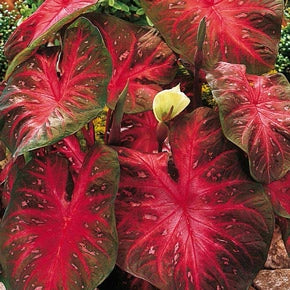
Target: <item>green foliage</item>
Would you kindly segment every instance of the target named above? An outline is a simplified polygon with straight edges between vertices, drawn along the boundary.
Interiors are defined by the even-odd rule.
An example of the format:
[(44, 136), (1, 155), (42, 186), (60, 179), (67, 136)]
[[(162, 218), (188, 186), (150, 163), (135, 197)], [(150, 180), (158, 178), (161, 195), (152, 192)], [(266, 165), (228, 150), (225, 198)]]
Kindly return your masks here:
[(10, 10), (5, 2), (0, 4), (0, 80), (2, 80), (6, 71), (7, 67), (7, 63), (6, 59), (4, 55), (4, 46), (11, 33), (14, 31), (18, 24), (28, 17), (42, 4), (43, 0), (19, 0), (14, 3), (14, 8)]
[(207, 106), (214, 108), (217, 104), (213, 97), (211, 89), (209, 85), (205, 83), (202, 86), (202, 100), (204, 105)]
[(24, 19), (30, 16), (32, 13), (36, 11), (38, 7), (42, 4), (44, 0), (25, 0), (19, 3), (22, 3), (20, 4), (18, 9), (23, 19)]
[(93, 120), (94, 127), (95, 133), (95, 137), (98, 142), (104, 144), (105, 135), (106, 125), (106, 119), (107, 117), (108, 109), (106, 106), (103, 111), (98, 114), (98, 117)]
[(285, 74), (288, 79), (290, 79), (290, 28), (290, 7), (289, 7), (285, 9), (285, 17), (287, 21), (288, 22), (286, 26), (282, 28), (281, 35), (281, 37), (279, 45), (279, 53), (277, 57), (276, 66), (277, 67), (275, 67), (277, 71)]
[(4, 54), (4, 45), (10, 35), (16, 27), (17, 21), (19, 18), (19, 12), (16, 10), (8, 11), (8, 6), (4, 4), (0, 4), (0, 79), (2, 79), (4, 75), (7, 68), (7, 63)]
[(142, 8), (139, 0), (101, 0), (98, 2), (99, 6), (98, 10), (103, 13), (110, 14), (128, 21), (136, 23), (142, 25), (146, 25), (151, 24), (150, 20), (146, 17)]

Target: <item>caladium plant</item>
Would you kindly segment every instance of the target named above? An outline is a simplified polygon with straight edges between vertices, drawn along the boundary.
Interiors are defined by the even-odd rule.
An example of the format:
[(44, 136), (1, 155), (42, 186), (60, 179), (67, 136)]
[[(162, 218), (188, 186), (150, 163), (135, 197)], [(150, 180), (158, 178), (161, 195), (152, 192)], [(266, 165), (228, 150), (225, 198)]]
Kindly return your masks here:
[[(127, 289), (247, 289), (266, 260), (275, 221), (280, 225), (286, 247), (289, 252), (290, 186), (290, 85), (282, 74), (263, 74), (272, 68), (276, 58), (283, 11), (283, 0), (208, 1), (141, 0), (144, 10), (154, 27), (142, 27), (110, 15), (100, 14), (97, 1), (47, 1), (18, 27), (6, 44), (6, 55), (10, 63), (5, 79), (0, 86), (0, 121), (1, 157), (6, 165), (0, 171), (1, 193), (1, 210), (5, 208), (0, 227), (0, 262), (3, 269), (3, 279), (8, 289), (105, 289), (110, 283), (110, 274), (116, 264), (118, 272), (125, 271)], [(201, 82), (206, 82), (211, 86), (216, 107), (201, 106)], [(95, 139), (94, 125), (101, 112), (107, 115), (103, 141)], [(180, 106), (174, 93), (183, 97), (187, 104)]]
[(260, 76), (246, 75), (244, 66), (225, 63), (220, 63), (212, 74), (208, 73), (208, 80), (213, 89), (213, 93), (219, 106), (219, 111), (224, 132), (228, 139), (237, 145), (247, 153), (249, 158), (251, 172), (254, 178), (260, 182), (269, 183), (282, 177), (289, 170), (290, 164), (290, 154), (289, 131), (290, 122), (289, 115), (289, 101), (290, 89), (289, 84), (285, 76), (278, 74), (266, 76)]
[(191, 1), (187, 0), (181, 1), (171, 0), (165, 1), (151, 0), (141, 0), (145, 10), (152, 22), (154, 23), (171, 47), (192, 63), (198, 47), (197, 38), (198, 26), (203, 17), (206, 17), (207, 26), (205, 40), (203, 44), (203, 66), (208, 68), (213, 66), (216, 62), (221, 60), (233, 63), (241, 63), (246, 64), (248, 71), (254, 73), (267, 72), (275, 62), (277, 51), (277, 46), (280, 36), (283, 7), (283, 1), (278, 0), (272, 1), (264, 0), (260, 1), (244, 0), (237, 1), (231, 0), (195, 0)]
[(62, 1), (46, 0), (34, 14), (21, 24), (19, 28), (12, 34), (5, 46), (5, 55), (11, 62), (10, 66), (7, 71), (6, 77), (10, 75), (10, 74), (18, 64), (29, 58), (40, 45), (45, 43), (53, 37), (62, 26), (70, 22), (78, 16), (88, 11), (98, 0), (76, 0)]
[[(270, 241), (273, 223), (272, 214), (268, 210), (269, 203), (260, 185), (252, 181), (238, 165), (239, 159), (237, 150), (224, 140), (218, 120), (217, 114), (208, 108), (198, 108), (192, 113), (178, 120), (171, 129), (170, 142), (174, 162), (179, 174), (178, 178), (170, 176), (170, 168), (168, 168), (168, 153), (146, 154), (131, 149), (119, 148), (118, 153), (122, 172), (116, 206), (118, 232), (120, 240), (118, 262), (121, 267), (133, 274), (147, 279), (161, 289), (217, 289), (221, 286), (225, 289), (246, 288), (258, 269), (264, 262), (267, 245)], [(255, 252), (255, 256), (248, 254)]]
[(107, 100), (107, 104), (112, 110), (115, 106), (119, 96), (128, 82), (128, 86), (127, 97), (124, 106), (124, 112), (129, 113), (136, 113), (148, 110), (152, 108), (152, 102), (155, 94), (161, 90), (160, 85), (168, 84), (174, 77), (177, 69), (176, 60), (175, 56), (154, 29), (148, 28), (142, 28), (114, 17), (103, 16), (98, 14), (91, 14), (90, 18), (95, 25), (99, 28), (104, 38), (107, 47), (112, 58), (113, 66), (113, 73), (108, 88), (109, 94)]

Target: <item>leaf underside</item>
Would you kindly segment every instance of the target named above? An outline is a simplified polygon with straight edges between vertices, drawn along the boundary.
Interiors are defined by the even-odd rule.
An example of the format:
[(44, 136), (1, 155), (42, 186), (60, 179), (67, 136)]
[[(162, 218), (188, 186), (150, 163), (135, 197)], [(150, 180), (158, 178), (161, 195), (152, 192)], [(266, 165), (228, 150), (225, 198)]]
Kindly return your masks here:
[(217, 68), (207, 75), (207, 79), (213, 90), (213, 94), (218, 104), (221, 121), (225, 136), (248, 154), (251, 174), (258, 181), (264, 183), (269, 183), (284, 176), (290, 167), (290, 120), (289, 116), (290, 104), (290, 85), (284, 75), (280, 74), (262, 76), (246, 75), (244, 65), (235, 65), (227, 63), (220, 63)]
[(142, 27), (136, 25), (122, 20), (112, 16), (99, 14), (90, 14), (89, 17), (96, 26), (100, 29), (108, 49), (111, 55), (113, 64), (113, 74), (110, 82), (108, 88), (109, 93), (107, 103), (110, 108), (114, 109), (120, 95), (128, 81), (128, 91), (126, 101), (124, 105), (124, 113), (136, 113), (146, 111), (152, 109), (152, 102), (156, 93), (162, 90), (162, 86), (171, 82), (175, 75), (177, 68), (175, 55), (157, 33), (156, 31), (150, 28)]
[(117, 251), (117, 236), (115, 228), (114, 207), (114, 201), (118, 183), (119, 169), (117, 157), (114, 151), (105, 146), (95, 147), (87, 154), (77, 182), (73, 184), (69, 172), (67, 159), (54, 155), (48, 155), (42, 158), (31, 160), (20, 173), (13, 188), (9, 205), (0, 229), (0, 258), (4, 271), (5, 276), (12, 289), (92, 289), (102, 282), (114, 267)]
[(168, 153), (148, 154), (122, 147), (118, 150), (121, 169), (121, 178), (116, 203), (116, 213), (119, 242), (118, 265), (126, 271), (144, 279), (161, 289), (247, 289), (255, 275), (264, 264), (271, 239), (273, 227), (273, 216), (270, 203), (259, 184), (252, 181), (241, 169), (238, 152), (223, 138), (217, 114), (207, 108), (199, 108), (191, 114), (179, 119), (171, 130), (170, 142), (177, 175), (173, 175), (168, 165)]
[(107, 93), (107, 86), (111, 72), (111, 60), (98, 29), (85, 18), (79, 18), (67, 29), (63, 39), (63, 48), (61, 52), (57, 47), (48, 48), (37, 53), (31, 58), (19, 66), (10, 77), (0, 99), (0, 137), (15, 156), (30, 150), (51, 144), (77, 131), (96, 116), (105, 105)]
[(274, 66), (280, 37), (280, 33), (283, 10), (283, 1), (277, 0), (264, 0), (260, 1), (244, 0), (221, 0), (217, 1), (199, 0), (187, 0), (183, 1), (171, 0), (140, 0), (146, 14), (154, 24), (163, 36), (170, 47), (182, 55), (193, 64), (195, 55), (197, 50), (197, 34), (200, 21), (205, 17), (206, 25), (206, 36), (203, 45), (203, 67), (209, 69), (218, 61), (224, 61), (234, 63), (241, 63), (246, 65), (249, 72), (258, 74), (269, 71)]

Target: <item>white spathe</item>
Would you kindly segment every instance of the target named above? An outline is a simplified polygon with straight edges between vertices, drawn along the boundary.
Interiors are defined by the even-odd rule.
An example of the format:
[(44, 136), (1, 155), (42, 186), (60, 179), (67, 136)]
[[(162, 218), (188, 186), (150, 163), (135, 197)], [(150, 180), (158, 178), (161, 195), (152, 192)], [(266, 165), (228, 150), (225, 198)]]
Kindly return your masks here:
[(168, 121), (172, 119), (179, 114), (187, 107), (190, 102), (190, 100), (180, 89), (180, 84), (178, 84), (178, 85), (170, 89), (164, 90), (157, 93), (153, 101), (153, 111), (156, 118), (159, 122), (164, 122)]

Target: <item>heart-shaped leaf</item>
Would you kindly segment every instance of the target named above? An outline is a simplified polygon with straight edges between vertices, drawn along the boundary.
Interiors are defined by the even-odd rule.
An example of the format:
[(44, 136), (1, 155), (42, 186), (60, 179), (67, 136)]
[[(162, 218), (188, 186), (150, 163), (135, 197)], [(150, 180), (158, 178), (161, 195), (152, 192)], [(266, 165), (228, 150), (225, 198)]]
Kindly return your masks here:
[(220, 63), (217, 68), (210, 73), (207, 77), (209, 83), (213, 90), (213, 94), (218, 104), (223, 131), (226, 137), (247, 153), (249, 158), (251, 174), (257, 181), (267, 183), (277, 180), (284, 176), (289, 169), (290, 165), (290, 120), (289, 116), (290, 102), (290, 85), (286, 78), (281, 74), (277, 74), (265, 76), (246, 75), (244, 66), (225, 63)]
[(84, 18), (78, 18), (66, 31), (63, 42), (63, 50), (59, 62), (59, 51), (54, 47), (40, 52), (22, 64), (11, 76), (0, 100), (0, 137), (14, 154), (18, 155), (30, 150), (51, 144), (77, 131), (96, 116), (105, 105), (107, 85), (110, 77), (111, 69), (110, 57), (97, 28)]
[(20, 173), (13, 188), (10, 202), (6, 213), (1, 225), (0, 236), (0, 260), (3, 267), (5, 276), (12, 289), (92, 289), (102, 282), (114, 267), (117, 250), (117, 236), (115, 227), (114, 208), (114, 200), (118, 185), (119, 167), (116, 153), (111, 149), (105, 146), (93, 147), (86, 157), (77, 182), (73, 184), (69, 174), (67, 160), (57, 155), (49, 155), (41, 159), (33, 159)]
[(75, 135), (71, 135), (59, 141), (55, 144), (52, 145), (52, 152), (54, 152), (57, 154), (61, 154), (66, 157), (65, 158), (69, 160), (70, 164), (70, 171), (72, 175), (72, 177), (74, 181), (78, 178), (84, 159), (86, 155), (86, 152), (82, 151), (79, 140)]
[(270, 203), (263, 191), (262, 186), (254, 182), (242, 171), (239, 161), (239, 155), (225, 139), (222, 134), (217, 114), (209, 108), (199, 108), (191, 114), (176, 120), (170, 136), (173, 157), (178, 174), (173, 178), (168, 165), (168, 157), (167, 153), (153, 154), (145, 154), (131, 149), (119, 148), (119, 159), (121, 166), (121, 178), (116, 203), (117, 226), (119, 237), (119, 246), (118, 263), (123, 269), (136, 276), (145, 279), (160, 289), (247, 289), (255, 275), (264, 264), (272, 235), (274, 221)]
[(170, 47), (182, 55), (193, 64), (198, 45), (197, 41), (198, 25), (205, 16), (206, 26), (206, 36), (203, 45), (203, 66), (206, 68), (212, 67), (217, 61), (225, 61), (233, 63), (242, 63), (246, 65), (248, 72), (257, 73), (267, 72), (275, 63), (280, 35), (280, 31), (283, 12), (283, 1), (279, 0), (263, 0), (259, 1), (245, 0), (185, 0), (181, 1), (173, 0), (141, 0), (141, 3), (146, 13), (163, 36)]
[(20, 63), (28, 59), (38, 47), (48, 41), (49, 39), (54, 37), (56, 32), (62, 27), (76, 18), (81, 14), (87, 12), (92, 5), (98, 2), (98, 0), (70, 0), (64, 1), (46, 0), (38, 9), (38, 10), (18, 26), (5, 45), (5, 55), (8, 60), (12, 61), (6, 73), (6, 79)]
[(270, 197), (273, 206), (276, 214), (283, 217), (290, 219), (290, 170), (284, 177), (265, 186), (265, 189)]
[(158, 143), (156, 134), (156, 130), (158, 123), (151, 110), (143, 113), (135, 114), (129, 114), (125, 115), (122, 121), (121, 140), (121, 146), (134, 149), (143, 152), (150, 153), (157, 152), (158, 148)]
[(108, 87), (109, 93), (107, 104), (111, 109), (114, 109), (119, 96), (128, 82), (128, 90), (127, 97), (124, 107), (124, 113), (135, 113), (145, 111), (151, 109), (154, 96), (162, 89), (161, 85), (170, 83), (174, 77), (177, 69), (176, 60), (175, 56), (155, 30), (138, 26), (109, 15), (91, 14), (90, 17), (95, 25), (97, 25), (102, 34), (113, 61), (113, 75)]

